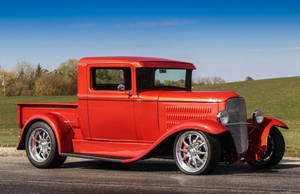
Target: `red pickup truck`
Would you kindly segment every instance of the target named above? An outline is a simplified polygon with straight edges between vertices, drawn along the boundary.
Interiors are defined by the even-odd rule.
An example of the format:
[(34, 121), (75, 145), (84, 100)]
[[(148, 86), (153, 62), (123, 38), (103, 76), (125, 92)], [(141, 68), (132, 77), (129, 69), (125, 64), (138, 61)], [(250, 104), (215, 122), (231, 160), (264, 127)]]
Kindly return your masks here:
[(237, 93), (229, 92), (217, 92), (191, 91), (192, 71), (196, 68), (191, 63), (155, 58), (131, 57), (96, 57), (81, 59), (78, 64), (78, 101), (64, 104), (50, 103), (18, 103), (18, 125), (22, 129), (17, 149), (21, 150), (25, 149), (30, 162), (38, 168), (45, 168), (56, 167), (63, 164), (67, 156), (91, 158), (127, 163), (152, 157), (174, 158), (179, 169), (186, 174), (206, 174), (214, 169), (219, 161), (224, 161), (232, 163), (248, 162), (251, 166), (269, 168), (280, 162), (284, 154), (285, 148), (284, 140), (277, 127), (288, 128), (284, 123), (274, 118), (263, 116), (263, 112), (259, 110), (254, 111), (251, 118), (247, 119), (245, 99)]

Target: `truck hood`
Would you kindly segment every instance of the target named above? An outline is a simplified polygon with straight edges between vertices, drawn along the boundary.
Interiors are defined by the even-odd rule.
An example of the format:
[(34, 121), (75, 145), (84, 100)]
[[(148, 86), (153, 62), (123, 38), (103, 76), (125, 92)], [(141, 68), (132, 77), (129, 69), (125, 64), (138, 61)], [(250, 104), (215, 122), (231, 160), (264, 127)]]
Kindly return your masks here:
[(235, 97), (242, 97), (238, 94), (233, 92), (213, 91), (178, 91), (158, 90), (153, 90), (149, 91), (144, 91), (139, 94), (139, 97), (143, 100), (150, 100), (167, 101), (171, 101), (176, 102), (174, 101), (181, 102), (225, 102), (227, 99)]

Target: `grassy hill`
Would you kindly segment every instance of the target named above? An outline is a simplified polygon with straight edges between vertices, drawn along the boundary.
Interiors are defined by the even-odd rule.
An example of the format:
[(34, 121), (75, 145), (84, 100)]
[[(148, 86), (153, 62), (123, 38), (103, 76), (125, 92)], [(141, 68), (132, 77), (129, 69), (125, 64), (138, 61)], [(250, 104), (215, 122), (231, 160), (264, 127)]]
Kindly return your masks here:
[[(290, 129), (289, 131), (281, 130), (284, 134), (287, 146), (287, 155), (292, 156), (300, 156), (300, 81), (300, 77), (292, 77), (288, 78), (283, 78), (262, 80), (243, 82), (238, 82), (208, 86), (195, 86), (193, 90), (212, 91), (233, 91), (238, 93), (245, 97), (247, 103), (248, 115), (249, 117), (253, 110), (258, 108), (264, 111), (265, 115), (272, 116), (280, 119), (289, 125)], [(0, 97), (0, 146), (15, 146), (17, 143), (20, 130), (17, 125), (17, 107), (12, 103), (19, 102), (70, 102), (76, 100), (76, 96), (46, 96), (40, 97), (22, 96), (20, 97)]]

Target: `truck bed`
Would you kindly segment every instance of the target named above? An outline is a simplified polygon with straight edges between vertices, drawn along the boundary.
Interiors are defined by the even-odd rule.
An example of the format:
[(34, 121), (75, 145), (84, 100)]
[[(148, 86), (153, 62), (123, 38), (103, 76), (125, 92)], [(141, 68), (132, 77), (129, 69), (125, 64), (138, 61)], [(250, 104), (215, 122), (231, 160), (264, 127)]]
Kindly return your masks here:
[(69, 122), (71, 126), (73, 125), (77, 126), (78, 124), (78, 116), (77, 112), (78, 104), (77, 102), (74, 102), (70, 103), (14, 103), (18, 105), (18, 124), (21, 129), (22, 129), (25, 124), (30, 120), (32, 116), (36, 116), (36, 115), (48, 113), (49, 114), (54, 114), (62, 116), (63, 118)]

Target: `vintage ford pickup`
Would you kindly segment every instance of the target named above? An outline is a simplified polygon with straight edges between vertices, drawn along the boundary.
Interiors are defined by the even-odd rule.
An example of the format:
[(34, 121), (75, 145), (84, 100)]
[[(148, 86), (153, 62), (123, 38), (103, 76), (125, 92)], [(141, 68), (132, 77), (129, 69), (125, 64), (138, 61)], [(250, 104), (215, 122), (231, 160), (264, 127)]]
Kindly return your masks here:
[(218, 162), (223, 161), (230, 163), (248, 162), (252, 166), (263, 168), (269, 168), (280, 162), (285, 152), (285, 143), (283, 137), (277, 127), (288, 128), (286, 124), (274, 118), (263, 116), (263, 112), (259, 110), (254, 111), (251, 118), (247, 119), (246, 105), (243, 97), (236, 93), (230, 92), (217, 92), (191, 91), (192, 70), (196, 68), (190, 63), (157, 58), (129, 57), (96, 57), (81, 59), (78, 64), (78, 101), (64, 104), (50, 103), (18, 103), (18, 125), (22, 129), (17, 149), (21, 150), (25, 149), (30, 162), (38, 168), (45, 168), (56, 167), (63, 164), (67, 156), (82, 157), (127, 163), (152, 157), (174, 158), (179, 169), (186, 174), (207, 174), (215, 168)]

